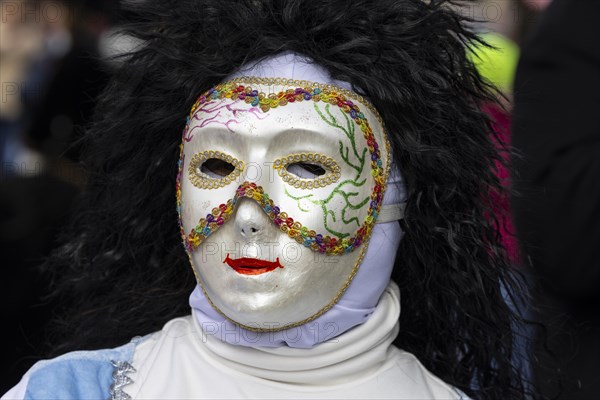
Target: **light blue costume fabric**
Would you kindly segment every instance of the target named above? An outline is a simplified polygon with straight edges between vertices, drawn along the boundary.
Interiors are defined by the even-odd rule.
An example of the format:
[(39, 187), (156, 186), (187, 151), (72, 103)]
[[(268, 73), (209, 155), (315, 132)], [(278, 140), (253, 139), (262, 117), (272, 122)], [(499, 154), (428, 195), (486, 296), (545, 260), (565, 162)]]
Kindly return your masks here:
[(113, 379), (112, 375), (115, 368), (111, 362), (116, 361), (122, 361), (131, 362), (137, 344), (143, 342), (147, 337), (134, 339), (125, 345), (112, 349), (89, 351), (79, 351), (68, 353), (62, 356), (49, 360), (40, 361), (33, 366), (28, 373), (28, 381), (24, 399), (28, 400), (55, 399), (68, 400), (107, 399), (111, 396), (109, 392)]

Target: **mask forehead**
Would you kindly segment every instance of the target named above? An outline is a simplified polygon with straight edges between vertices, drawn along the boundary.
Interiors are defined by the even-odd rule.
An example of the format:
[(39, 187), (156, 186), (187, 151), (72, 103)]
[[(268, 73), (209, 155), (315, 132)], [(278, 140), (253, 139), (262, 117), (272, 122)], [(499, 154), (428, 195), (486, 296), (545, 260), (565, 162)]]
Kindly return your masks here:
[[(180, 213), (186, 221), (199, 221), (193, 226), (181, 226), (187, 250), (192, 251), (229, 219), (240, 199), (246, 197), (257, 201), (274, 224), (296, 241), (313, 250), (330, 255), (349, 253), (361, 246), (376, 221), (389, 173), (390, 149), (381, 119), (375, 109), (363, 98), (352, 92), (329, 85), (280, 79), (240, 78), (219, 85), (201, 96), (193, 106), (184, 134), (185, 151), (182, 150), (178, 188), (180, 193), (183, 175), (188, 175), (189, 183), (206, 193), (207, 200), (187, 207), (178, 199)], [(211, 179), (198, 172), (198, 168), (205, 159), (221, 158), (236, 168), (225, 179)], [(312, 179), (304, 179), (289, 172), (290, 164), (306, 163), (322, 166), (325, 173)], [(307, 218), (308, 213), (321, 213), (321, 219)], [(224, 141), (230, 141), (226, 151), (218, 151)], [(214, 129), (219, 129), (221, 135), (216, 135)]]

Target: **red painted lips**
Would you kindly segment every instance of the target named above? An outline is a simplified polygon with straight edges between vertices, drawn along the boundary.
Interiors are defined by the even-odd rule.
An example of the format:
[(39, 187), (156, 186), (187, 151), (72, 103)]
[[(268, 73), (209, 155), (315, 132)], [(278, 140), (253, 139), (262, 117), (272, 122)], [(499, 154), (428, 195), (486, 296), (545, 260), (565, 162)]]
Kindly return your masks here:
[(241, 274), (250, 275), (257, 275), (273, 271), (277, 268), (283, 268), (279, 261), (279, 258), (276, 258), (276, 261), (272, 262), (253, 258), (246, 258), (246, 257), (235, 259), (231, 259), (228, 254), (223, 262), (227, 264), (237, 272)]

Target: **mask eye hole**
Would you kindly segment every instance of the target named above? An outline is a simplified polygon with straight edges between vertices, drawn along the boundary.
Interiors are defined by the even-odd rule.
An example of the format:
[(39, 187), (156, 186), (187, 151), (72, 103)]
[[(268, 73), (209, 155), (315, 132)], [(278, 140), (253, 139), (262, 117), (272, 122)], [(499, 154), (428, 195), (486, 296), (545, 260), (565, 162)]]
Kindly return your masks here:
[(198, 188), (203, 189), (214, 189), (226, 186), (235, 181), (240, 175), (244, 168), (244, 163), (229, 155), (220, 151), (207, 150), (193, 155), (190, 161), (188, 169), (188, 177), (191, 183)]
[(227, 161), (217, 158), (209, 158), (201, 164), (199, 168), (202, 173), (207, 175), (212, 178), (220, 179), (229, 175), (235, 170), (235, 166)]
[(312, 189), (325, 187), (338, 181), (341, 176), (341, 169), (334, 159), (323, 154), (315, 153), (296, 153), (274, 160), (273, 167), (287, 184), (299, 189)]
[(325, 175), (327, 171), (321, 166), (317, 164), (302, 162), (295, 162), (297, 163), (288, 164), (286, 167), (287, 172), (296, 176), (303, 179), (313, 179), (317, 177)]

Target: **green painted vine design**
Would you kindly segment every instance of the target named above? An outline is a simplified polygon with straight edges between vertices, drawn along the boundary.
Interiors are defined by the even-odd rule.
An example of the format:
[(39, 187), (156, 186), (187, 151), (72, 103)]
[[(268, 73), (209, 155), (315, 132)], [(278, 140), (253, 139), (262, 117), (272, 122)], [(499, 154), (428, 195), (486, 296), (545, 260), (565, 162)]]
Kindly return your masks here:
[[(308, 201), (322, 210), (323, 214), (323, 221), (326, 231), (342, 240), (350, 234), (334, 230), (330, 225), (330, 221), (335, 222), (340, 220), (347, 225), (355, 223), (357, 227), (361, 226), (358, 217), (347, 217), (347, 213), (352, 210), (358, 210), (365, 206), (370, 200), (370, 195), (366, 194), (364, 199), (356, 199), (360, 192), (352, 190), (362, 187), (366, 182), (366, 178), (360, 179), (365, 165), (366, 155), (368, 150), (365, 146), (360, 153), (357, 148), (355, 137), (355, 124), (341, 109), (339, 114), (345, 119), (340, 123), (332, 113), (330, 108), (331, 104), (326, 104), (323, 111), (320, 109), (317, 103), (314, 103), (315, 110), (323, 121), (329, 125), (342, 131), (350, 144), (349, 146), (344, 144), (342, 140), (339, 141), (339, 149), (340, 155), (344, 162), (356, 172), (354, 179), (347, 179), (337, 184), (330, 194), (324, 199), (314, 199), (314, 194), (295, 196), (285, 190), (286, 195), (296, 201), (299, 209), (304, 212), (310, 211), (302, 207), (301, 200)], [(336, 195), (340, 196), (345, 200), (345, 205), (337, 215), (333, 210), (329, 209), (329, 205)]]

